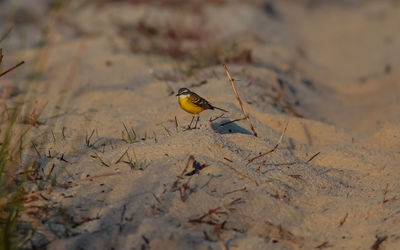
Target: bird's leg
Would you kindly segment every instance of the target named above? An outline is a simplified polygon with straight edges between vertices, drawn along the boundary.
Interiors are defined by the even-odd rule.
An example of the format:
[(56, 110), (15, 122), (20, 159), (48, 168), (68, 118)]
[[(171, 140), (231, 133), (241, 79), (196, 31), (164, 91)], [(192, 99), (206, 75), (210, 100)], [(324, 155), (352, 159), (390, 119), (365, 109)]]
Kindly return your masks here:
[(188, 128), (190, 131), (192, 123), (195, 117), (196, 116), (192, 116), (192, 119)]
[(197, 118), (194, 129), (198, 128), (197, 127), (197, 125), (199, 120), (199, 116), (197, 116)]

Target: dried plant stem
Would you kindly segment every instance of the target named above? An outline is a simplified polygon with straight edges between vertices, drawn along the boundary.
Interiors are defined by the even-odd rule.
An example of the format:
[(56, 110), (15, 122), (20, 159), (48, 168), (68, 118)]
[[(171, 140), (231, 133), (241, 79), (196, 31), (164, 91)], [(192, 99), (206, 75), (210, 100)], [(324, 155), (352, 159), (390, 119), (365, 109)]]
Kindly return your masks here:
[(222, 250), (226, 250), (227, 248), (225, 246), (222, 238), (220, 232), (222, 225), (223, 224), (218, 224), (215, 226), (215, 230), (214, 230), (217, 236), (220, 247)]
[[(91, 177), (89, 177), (77, 180), (76, 181), (64, 184), (59, 185), (55, 186), (59, 188), (64, 188), (66, 189), (83, 182), (88, 182), (92, 181), (96, 179), (102, 178), (115, 175), (125, 174), (130, 173), (130, 171), (127, 171), (123, 172), (117, 172), (107, 173)], [(50, 188), (43, 190), (31, 193), (25, 194), (24, 197), (25, 200), (28, 200), (43, 193), (50, 193), (50, 192), (52, 188), (51, 186)]]
[(307, 160), (307, 164), (308, 163), (310, 162), (317, 156), (322, 152), (318, 152), (311, 157), (309, 158), (311, 159)]
[(276, 145), (270, 150), (257, 156), (250, 159), (247, 164), (248, 164), (255, 160), (268, 154), (273, 152), (277, 149), (280, 144), (287, 129), (289, 123), (287, 123), (282, 134), (281, 135)]
[(399, 197), (396, 197), (396, 196), (390, 199), (387, 199), (386, 197), (386, 193), (387, 195), (389, 185), (387, 183), (386, 186), (384, 193), (384, 196), (382, 201), (379, 206), (378, 206), (371, 212), (365, 217), (365, 221), (366, 220), (370, 218), (378, 212), (386, 203), (390, 202), (399, 201), (400, 199)]
[(240, 176), (256, 184), (257, 187), (258, 185), (258, 184), (256, 180), (242, 173), (236, 169), (229, 165), (225, 163), (222, 164), (227, 167)]
[(237, 100), (238, 100), (239, 103), (242, 111), (245, 117), (245, 118), (248, 122), (250, 128), (255, 136), (257, 137), (257, 134), (249, 118), (245, 109), (244, 108), (241, 100), (236, 89), (233, 79), (231, 77), (227, 67), (224, 63), (223, 65), (225, 70), (231, 84)]
[(180, 185), (179, 186), (179, 181), (183, 179), (184, 178), (184, 174), (186, 173), (189, 166), (193, 166), (195, 160), (193, 155), (190, 155), (186, 165), (180, 176), (179, 177), (178, 175), (176, 180), (173, 184), (171, 188), (172, 192), (179, 191), (180, 193), (181, 201), (184, 202), (185, 202), (186, 191), (190, 189), (189, 184), (190, 181), (192, 176), (190, 176), (186, 182)]
[(24, 61), (21, 61), (21, 62), (10, 68), (0, 74), (0, 78), (1, 77), (11, 71), (15, 69), (21, 65), (24, 64)]
[(247, 189), (245, 186), (244, 188), (238, 189), (231, 191), (223, 193), (223, 195), (226, 195), (241, 191), (243, 191), (247, 192), (246, 189)]
[(339, 227), (341, 227), (345, 222), (348, 216), (348, 213), (346, 213), (346, 214), (342, 220), (340, 222), (338, 226)]
[(224, 126), (229, 124), (232, 123), (239, 121), (244, 120), (247, 118), (245, 117), (243, 118), (241, 118), (226, 122), (222, 123), (221, 126)]

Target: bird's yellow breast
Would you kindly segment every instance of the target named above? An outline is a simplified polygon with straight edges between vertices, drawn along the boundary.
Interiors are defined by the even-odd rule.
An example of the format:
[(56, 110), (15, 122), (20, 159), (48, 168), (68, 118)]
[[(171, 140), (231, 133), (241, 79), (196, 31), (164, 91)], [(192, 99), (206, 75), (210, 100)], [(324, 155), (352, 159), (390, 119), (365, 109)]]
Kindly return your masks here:
[(178, 100), (180, 107), (187, 112), (193, 114), (197, 114), (203, 111), (205, 109), (191, 102), (189, 98), (187, 97), (180, 97)]

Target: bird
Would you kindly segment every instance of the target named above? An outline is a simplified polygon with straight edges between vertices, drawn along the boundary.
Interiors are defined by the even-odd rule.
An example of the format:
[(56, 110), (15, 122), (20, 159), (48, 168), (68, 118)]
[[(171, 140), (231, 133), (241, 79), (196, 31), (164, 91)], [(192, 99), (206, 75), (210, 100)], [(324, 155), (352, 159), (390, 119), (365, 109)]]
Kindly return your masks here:
[(177, 93), (176, 96), (178, 96), (178, 102), (181, 108), (185, 111), (191, 114), (192, 114), (192, 119), (188, 128), (189, 129), (191, 129), (191, 126), (194, 119), (197, 114), (197, 118), (196, 123), (194, 128), (196, 128), (199, 120), (199, 116), (198, 114), (203, 111), (208, 109), (212, 110), (216, 109), (220, 110), (224, 112), (228, 112), (227, 111), (221, 108), (212, 105), (205, 99), (201, 97), (197, 94), (193, 92), (186, 88), (180, 88)]

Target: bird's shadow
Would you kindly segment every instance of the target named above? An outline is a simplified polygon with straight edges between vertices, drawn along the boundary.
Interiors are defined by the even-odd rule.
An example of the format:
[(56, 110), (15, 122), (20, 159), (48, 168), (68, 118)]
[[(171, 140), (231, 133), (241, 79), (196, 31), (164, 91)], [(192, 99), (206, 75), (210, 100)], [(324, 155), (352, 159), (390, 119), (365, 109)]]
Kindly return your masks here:
[(224, 120), (217, 122), (212, 122), (211, 125), (212, 129), (216, 132), (222, 134), (239, 133), (252, 135), (252, 133), (246, 129), (243, 128), (235, 123), (231, 123), (227, 124), (226, 123), (230, 122), (229, 120), (225, 119)]

